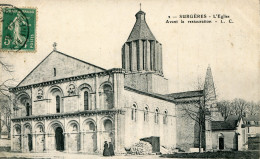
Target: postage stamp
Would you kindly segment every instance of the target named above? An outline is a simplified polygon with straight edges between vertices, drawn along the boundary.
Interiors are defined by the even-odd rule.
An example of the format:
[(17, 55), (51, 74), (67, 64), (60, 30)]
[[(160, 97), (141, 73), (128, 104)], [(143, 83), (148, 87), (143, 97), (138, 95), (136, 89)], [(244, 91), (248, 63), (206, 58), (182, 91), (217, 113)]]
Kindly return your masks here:
[(35, 52), (36, 50), (36, 22), (37, 12), (36, 8), (19, 8), (12, 6), (6, 5), (8, 6), (1, 7), (1, 39), (1, 51), (5, 51), (24, 52)]

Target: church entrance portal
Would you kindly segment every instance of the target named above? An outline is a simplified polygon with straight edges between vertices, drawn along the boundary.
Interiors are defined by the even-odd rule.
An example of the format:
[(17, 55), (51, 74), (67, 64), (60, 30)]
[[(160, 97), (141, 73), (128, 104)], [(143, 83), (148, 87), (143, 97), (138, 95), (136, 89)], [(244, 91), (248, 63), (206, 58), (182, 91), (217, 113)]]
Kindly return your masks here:
[(55, 133), (56, 146), (56, 150), (61, 151), (65, 150), (64, 149), (64, 140), (63, 131), (61, 127), (57, 127), (59, 128), (56, 128)]

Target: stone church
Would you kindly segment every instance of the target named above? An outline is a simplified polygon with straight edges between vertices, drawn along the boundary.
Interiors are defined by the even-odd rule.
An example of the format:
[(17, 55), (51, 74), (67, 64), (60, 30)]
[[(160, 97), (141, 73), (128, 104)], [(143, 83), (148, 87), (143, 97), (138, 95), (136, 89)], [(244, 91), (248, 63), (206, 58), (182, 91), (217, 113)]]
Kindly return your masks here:
[[(155, 137), (159, 139), (158, 144), (164, 147), (173, 147), (182, 149), (187, 151), (191, 148), (198, 147), (199, 140), (199, 136), (204, 138), (202, 146), (205, 149), (212, 149), (211, 132), (211, 118), (221, 118), (214, 109), (216, 98), (213, 80), (210, 68), (207, 71), (204, 89), (193, 91), (177, 93), (168, 93), (168, 80), (164, 76), (163, 72), (162, 51), (162, 44), (158, 42), (146, 23), (145, 16), (145, 12), (140, 11), (135, 14), (136, 21), (132, 30), (127, 40), (122, 47), (122, 68), (105, 69), (60, 52), (55, 49), (44, 59), (15, 87), (10, 89), (13, 105), (12, 114), (11, 147), (12, 151), (31, 152), (43, 152), (58, 151), (92, 153), (100, 153), (103, 151), (104, 141), (112, 142), (116, 153), (124, 153), (125, 149), (144, 138)], [(198, 130), (198, 126), (195, 121), (186, 116), (181, 107), (185, 105), (190, 105), (197, 112), (196, 106), (202, 103), (204, 103), (208, 110), (213, 110), (206, 118), (203, 134), (199, 135)]]

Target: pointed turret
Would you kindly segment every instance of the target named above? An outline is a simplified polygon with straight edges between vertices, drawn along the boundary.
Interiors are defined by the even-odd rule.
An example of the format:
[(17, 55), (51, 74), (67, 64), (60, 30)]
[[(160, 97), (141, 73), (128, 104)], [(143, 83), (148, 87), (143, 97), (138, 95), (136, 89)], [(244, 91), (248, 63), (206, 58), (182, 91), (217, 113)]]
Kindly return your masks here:
[(211, 115), (210, 117), (212, 121), (223, 121), (223, 118), (221, 114), (218, 110), (216, 106), (217, 99), (216, 101), (216, 95), (214, 83), (212, 74), (210, 66), (208, 66), (205, 79), (204, 88), (204, 93), (205, 107), (209, 110)]
[(163, 76), (162, 59), (162, 46), (156, 39), (148, 26), (146, 22), (145, 15), (145, 11), (144, 13), (141, 9), (140, 11), (136, 13), (135, 18), (136, 16), (136, 21), (134, 26), (127, 40), (124, 44), (122, 48), (122, 66), (125, 70), (127, 73), (144, 72), (153, 72), (159, 75)]
[(145, 19), (145, 15), (146, 13), (140, 10), (140, 11), (136, 13), (135, 18), (136, 16), (136, 22), (127, 40), (127, 41), (140, 40), (156, 40), (153, 34), (149, 28), (147, 24)]
[(213, 100), (216, 100), (216, 96), (214, 84), (213, 78), (210, 66), (208, 66), (205, 79), (204, 86), (204, 92), (207, 97), (208, 101), (209, 99)]

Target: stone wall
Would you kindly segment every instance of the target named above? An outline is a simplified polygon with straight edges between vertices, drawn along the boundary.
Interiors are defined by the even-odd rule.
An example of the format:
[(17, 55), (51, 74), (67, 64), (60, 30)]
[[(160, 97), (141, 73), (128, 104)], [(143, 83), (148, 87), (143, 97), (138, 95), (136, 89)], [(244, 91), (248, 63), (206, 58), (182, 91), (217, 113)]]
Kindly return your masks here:
[[(188, 104), (182, 103), (180, 103), (176, 104), (177, 120), (176, 125), (177, 123), (177, 148), (179, 148), (187, 152), (191, 148), (199, 148), (199, 127), (198, 123), (194, 120), (184, 111), (183, 107), (188, 107), (195, 112), (198, 112), (198, 104), (194, 102), (189, 102)], [(202, 142), (202, 146), (203, 148), (203, 144)]]
[[(137, 93), (129, 90), (125, 90), (124, 97), (125, 104), (124, 107), (126, 109), (125, 118), (125, 123), (127, 123), (125, 126), (125, 146), (128, 147), (137, 142), (142, 138), (153, 136), (159, 136), (161, 145), (167, 146), (171, 146), (176, 147), (176, 129), (175, 104), (171, 102), (146, 95)], [(134, 103), (137, 107), (136, 114), (134, 120), (132, 117), (132, 112)], [(158, 123), (155, 123), (155, 111), (158, 107), (159, 112), (158, 119)], [(147, 120), (144, 120), (145, 107), (149, 108), (148, 109)], [(167, 114), (166, 122), (165, 124), (163, 120), (166, 110)]]
[(126, 86), (139, 90), (147, 92), (162, 94), (167, 94), (168, 92), (168, 79), (165, 78), (159, 75), (152, 73), (130, 73), (132, 74), (127, 74), (126, 73), (124, 83), (125, 81), (125, 86)]
[[(40, 62), (39, 66), (34, 69), (32, 73), (27, 76), (21, 83), (19, 86), (24, 86), (32, 84), (44, 82), (53, 80), (58, 79), (86, 74), (105, 71), (104, 70), (100, 68), (90, 64), (80, 61), (61, 53), (53, 51), (41, 64)], [(54, 76), (54, 67), (56, 70), (56, 76)]]
[(215, 149), (219, 149), (219, 138), (218, 136), (219, 134), (223, 134), (224, 138), (224, 149), (227, 150), (236, 150), (238, 145), (237, 144), (237, 139), (236, 134), (234, 130), (226, 130), (224, 131), (213, 131), (212, 134), (212, 148)]
[[(40, 118), (37, 120), (24, 120), (20, 119), (12, 122), (11, 143), (12, 151), (33, 152), (46, 152), (57, 151), (57, 145), (55, 136), (57, 135), (56, 132), (57, 128), (61, 128), (64, 139), (64, 151), (69, 152), (99, 153), (103, 152), (104, 141), (112, 142), (115, 148), (116, 152), (122, 149), (120, 144), (117, 140), (119, 132), (114, 131), (119, 127), (118, 124), (117, 113), (98, 113), (100, 114), (79, 115), (75, 115), (67, 116), (56, 118)], [(32, 134), (32, 151), (29, 150), (29, 139), (27, 134)], [(105, 125), (107, 121), (111, 122), (110, 126)]]
[[(122, 91), (124, 87), (123, 73), (113, 73), (115, 74), (103, 75), (99, 75), (97, 74), (84, 79), (71, 81), (67, 81), (62, 83), (38, 87), (33, 87), (24, 91), (15, 92), (13, 95), (13, 99), (17, 100), (17, 105), (20, 109), (13, 113), (15, 117), (21, 117), (26, 116), (26, 106), (29, 102), (31, 114), (29, 115), (36, 115), (53, 114), (57, 113), (56, 110), (56, 97), (58, 94), (61, 98), (60, 104), (61, 103), (60, 113), (75, 112), (84, 111), (84, 100), (82, 91), (88, 91), (88, 97), (89, 101), (88, 106), (88, 110), (93, 110), (110, 109), (114, 107), (119, 108), (122, 104), (120, 100), (119, 100), (122, 95)], [(111, 88), (111, 96), (107, 97), (104, 91), (104, 85), (109, 85)], [(108, 101), (112, 107), (108, 107)], [(70, 89), (71, 86), (74, 89)]]

